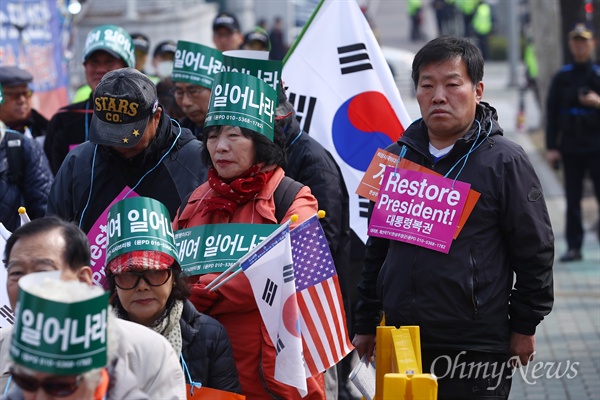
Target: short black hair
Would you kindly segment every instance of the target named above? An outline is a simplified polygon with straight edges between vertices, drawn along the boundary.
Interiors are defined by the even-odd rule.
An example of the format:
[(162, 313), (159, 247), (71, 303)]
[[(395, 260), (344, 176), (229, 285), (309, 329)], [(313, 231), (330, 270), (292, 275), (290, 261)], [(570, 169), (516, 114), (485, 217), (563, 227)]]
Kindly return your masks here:
[[(263, 162), (267, 165), (277, 165), (285, 169), (287, 160), (284, 148), (285, 144), (285, 137), (280, 124), (274, 124), (274, 140), (272, 141), (262, 134), (247, 128), (240, 128), (243, 135), (253, 140), (256, 152), (256, 156), (255, 163)], [(204, 144), (201, 153), (202, 161), (208, 166), (212, 166), (212, 161), (206, 145), (209, 133), (220, 132), (224, 126), (211, 126), (204, 129), (202, 136)]]
[(5, 246), (4, 259), (5, 266), (7, 266), (12, 248), (18, 240), (25, 238), (34, 236), (56, 230), (60, 233), (65, 241), (65, 248), (62, 257), (64, 262), (75, 272), (85, 266), (89, 266), (91, 261), (90, 245), (86, 234), (79, 228), (75, 225), (59, 218), (55, 216), (48, 216), (33, 220), (21, 226), (14, 231), (7, 241)]
[(469, 39), (443, 35), (430, 41), (418, 51), (413, 60), (412, 67), (412, 78), (415, 88), (417, 88), (420, 72), (424, 67), (433, 63), (444, 62), (459, 57), (465, 62), (467, 72), (474, 86), (483, 80), (484, 68), (484, 60), (481, 52), (477, 46), (472, 43)]

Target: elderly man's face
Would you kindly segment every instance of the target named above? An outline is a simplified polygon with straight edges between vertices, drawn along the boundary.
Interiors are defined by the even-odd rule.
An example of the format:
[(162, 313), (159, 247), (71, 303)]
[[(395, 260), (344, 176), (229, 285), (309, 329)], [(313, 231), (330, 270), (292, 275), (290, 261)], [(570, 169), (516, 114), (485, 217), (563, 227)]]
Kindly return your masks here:
[(174, 98), (177, 104), (183, 111), (188, 118), (198, 126), (203, 126), (206, 118), (211, 94), (211, 90), (202, 86), (180, 82), (175, 82), (175, 86), (173, 92)]
[(17, 302), (19, 289), (18, 284), (21, 277), (34, 272), (54, 271), (58, 270), (62, 271), (61, 278), (66, 280), (75, 279), (79, 279), (78, 274), (71, 269), (64, 259), (66, 244), (64, 237), (56, 228), (49, 231), (40, 233), (36, 235), (23, 237), (17, 241), (12, 248), (7, 261), (7, 289), (10, 305), (14, 311)]
[(0, 107), (0, 120), (10, 126), (24, 122), (29, 116), (31, 112), (31, 99), (32, 93), (27, 84), (12, 86), (10, 87), (4, 86), (3, 91), (5, 99), (3, 104)]
[(23, 391), (23, 398), (26, 400), (39, 400), (62, 399), (66, 400), (85, 399), (93, 399), (96, 388), (86, 383), (84, 375), (73, 375), (61, 376), (32, 370), (18, 366), (14, 366), (12, 372), (13, 380)]

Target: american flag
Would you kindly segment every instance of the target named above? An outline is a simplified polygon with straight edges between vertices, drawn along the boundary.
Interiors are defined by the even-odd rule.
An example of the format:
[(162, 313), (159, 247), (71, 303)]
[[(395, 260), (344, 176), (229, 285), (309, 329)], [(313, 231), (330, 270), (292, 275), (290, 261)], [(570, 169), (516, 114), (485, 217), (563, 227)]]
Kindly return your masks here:
[(290, 235), (292, 243), (292, 256), (294, 264), (297, 300), (300, 311), (300, 322), (305, 362), (310, 375), (319, 373), (331, 367), (352, 351), (353, 347), (348, 336), (345, 313), (338, 279), (335, 267), (325, 235), (316, 215), (291, 230)]

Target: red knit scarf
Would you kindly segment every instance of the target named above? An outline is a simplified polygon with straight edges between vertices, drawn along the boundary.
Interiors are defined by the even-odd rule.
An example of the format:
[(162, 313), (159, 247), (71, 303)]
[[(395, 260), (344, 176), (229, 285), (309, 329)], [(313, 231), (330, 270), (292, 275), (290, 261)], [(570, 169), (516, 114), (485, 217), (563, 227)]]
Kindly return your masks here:
[(244, 204), (254, 197), (263, 187), (266, 182), (270, 179), (275, 170), (265, 171), (260, 171), (263, 165), (255, 164), (239, 177), (229, 182), (225, 182), (218, 174), (215, 168), (211, 167), (208, 172), (208, 181), (211, 188), (216, 192), (217, 196), (203, 200), (203, 209), (200, 216), (202, 216), (212, 213), (222, 214), (229, 219), (240, 204)]

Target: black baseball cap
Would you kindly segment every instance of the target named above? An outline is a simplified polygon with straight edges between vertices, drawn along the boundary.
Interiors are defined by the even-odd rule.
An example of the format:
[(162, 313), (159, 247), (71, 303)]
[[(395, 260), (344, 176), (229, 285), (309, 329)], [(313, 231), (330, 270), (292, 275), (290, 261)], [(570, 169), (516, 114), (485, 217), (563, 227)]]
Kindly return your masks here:
[(240, 27), (239, 23), (237, 19), (233, 14), (226, 12), (221, 12), (215, 18), (213, 22), (213, 31), (221, 27), (223, 27), (231, 31), (240, 31)]
[(262, 28), (257, 26), (251, 31), (247, 33), (244, 37), (243, 45), (253, 42), (258, 42), (265, 50), (270, 51), (271, 47), (270, 39), (268, 33)]
[(170, 54), (174, 56), (176, 52), (177, 48), (177, 43), (171, 40), (167, 40), (159, 43), (156, 47), (153, 54), (153, 57), (160, 55)]
[(89, 140), (96, 144), (119, 147), (130, 148), (138, 144), (142, 137), (150, 116), (154, 114), (158, 107), (158, 99), (155, 85), (146, 75), (133, 68), (121, 68), (106, 73), (94, 91), (94, 113), (91, 124)]
[(592, 30), (583, 23), (579, 23), (574, 26), (573, 30), (570, 31), (568, 35), (569, 39), (577, 38), (581, 38), (586, 39), (588, 40), (593, 38), (594, 34)]
[(147, 54), (149, 50), (150, 46), (150, 42), (148, 37), (145, 35), (141, 33), (132, 33), (130, 35), (133, 41), (134, 46), (136, 51), (137, 50)]

